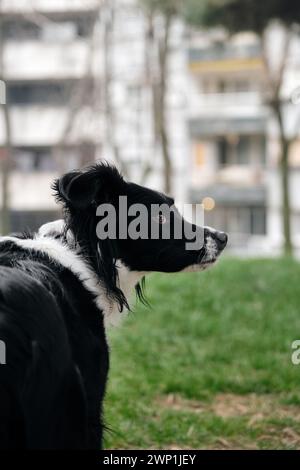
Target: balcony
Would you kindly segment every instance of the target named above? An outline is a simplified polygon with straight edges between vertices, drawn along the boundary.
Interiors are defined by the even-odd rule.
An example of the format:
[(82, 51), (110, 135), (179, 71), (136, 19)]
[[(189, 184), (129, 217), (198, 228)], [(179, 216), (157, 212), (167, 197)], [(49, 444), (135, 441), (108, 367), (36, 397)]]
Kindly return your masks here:
[(249, 186), (231, 186), (223, 184), (212, 185), (204, 188), (192, 188), (190, 191), (190, 200), (195, 203), (202, 201), (206, 197), (212, 197), (216, 203), (221, 206), (234, 206), (238, 207), (243, 205), (248, 206), (263, 206), (266, 202), (266, 189), (263, 185)]
[[(189, 124), (189, 130), (191, 137), (195, 139), (202, 138), (209, 138), (219, 136), (223, 136), (231, 134), (244, 135), (261, 135), (266, 132), (267, 122), (266, 117), (241, 117), (226, 117), (222, 116), (218, 118), (216, 113), (215, 117), (204, 116), (190, 119)], [(221, 112), (219, 112), (219, 116), (220, 116)]]
[(250, 59), (257, 58), (261, 56), (261, 49), (259, 44), (255, 44), (243, 45), (239, 46), (237, 45), (223, 44), (224, 43), (205, 48), (190, 48), (188, 52), (188, 57), (190, 63), (209, 61), (218, 61), (232, 59)]
[(34, 3), (27, 0), (2, 0), (1, 9), (3, 13), (8, 14), (16, 14), (31, 13), (34, 11), (38, 11), (43, 13), (62, 12), (84, 12), (87, 10), (95, 10), (99, 5), (99, 1), (97, 0), (35, 0)]
[(27, 41), (23, 43), (19, 43), (12, 41), (7, 42), (5, 46), (4, 57), (4, 67), (7, 80), (47, 80), (76, 79), (81, 77), (86, 73), (88, 50), (88, 44), (83, 40), (75, 40), (70, 43), (65, 43), (62, 48), (61, 44), (45, 42)]
[[(69, 116), (68, 109), (64, 107), (40, 106), (26, 106), (22, 107), (12, 106), (11, 111), (12, 141), (15, 146), (49, 146), (56, 145), (62, 138)], [(101, 117), (90, 108), (84, 108), (79, 111), (74, 119), (72, 132), (68, 139), (68, 143), (72, 144), (88, 140), (91, 140), (96, 143), (101, 139), (103, 124)], [(4, 128), (3, 112), (0, 108), (0, 145), (4, 145)]]
[(224, 43), (205, 48), (190, 48), (188, 52), (188, 60), (191, 71), (197, 73), (219, 73), (234, 72), (263, 70), (263, 64), (260, 46), (258, 44), (242, 45), (222, 44)]
[(212, 93), (204, 94), (202, 93), (196, 94), (190, 102), (189, 114), (192, 119), (202, 116), (228, 116), (226, 117), (241, 116), (249, 117), (252, 116), (261, 116), (265, 114), (266, 110), (265, 106), (263, 104), (262, 95), (258, 92), (238, 92), (234, 93)]
[[(37, 210), (57, 210), (58, 208), (55, 202), (51, 188), (51, 184), (57, 176), (57, 174), (52, 172), (38, 173), (29, 173), (13, 172), (11, 175), (9, 189), (11, 198), (10, 205), (11, 209), (19, 211), (24, 210), (24, 211)], [(0, 196), (0, 205), (1, 203), (1, 194)], [(0, 175), (0, 182), (2, 183)]]

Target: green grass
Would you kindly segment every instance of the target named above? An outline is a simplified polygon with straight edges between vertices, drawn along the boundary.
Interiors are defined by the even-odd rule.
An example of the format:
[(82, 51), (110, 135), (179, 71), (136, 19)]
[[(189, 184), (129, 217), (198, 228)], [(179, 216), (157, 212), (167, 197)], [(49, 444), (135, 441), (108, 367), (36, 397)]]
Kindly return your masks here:
[(300, 265), (292, 260), (238, 260), (224, 259), (210, 271), (195, 274), (151, 275), (147, 283), (147, 292), (151, 308), (138, 305), (121, 327), (112, 330), (109, 336), (111, 351), (111, 370), (105, 405), (105, 420), (111, 431), (106, 433), (105, 448), (300, 448), (300, 368), (291, 363), (291, 343), (300, 337)]

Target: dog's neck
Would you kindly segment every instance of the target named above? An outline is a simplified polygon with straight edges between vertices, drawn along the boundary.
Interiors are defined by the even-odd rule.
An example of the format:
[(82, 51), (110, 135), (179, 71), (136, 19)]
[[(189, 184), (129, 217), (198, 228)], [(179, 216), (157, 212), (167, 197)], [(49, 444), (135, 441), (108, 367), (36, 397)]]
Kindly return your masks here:
[[(119, 324), (122, 318), (125, 316), (126, 308), (121, 313), (118, 303), (112, 300), (107, 293), (106, 286), (102, 285), (96, 274), (75, 248), (74, 238), (70, 232), (65, 232), (65, 225), (63, 219), (43, 225), (39, 230), (37, 234), (32, 238), (27, 238), (23, 239), (12, 236), (6, 236), (0, 237), (0, 242), (12, 241), (18, 246), (23, 249), (33, 251), (47, 255), (52, 260), (70, 270), (82, 283), (87, 290), (92, 293), (96, 304), (98, 308), (103, 314), (105, 327)], [(119, 261), (116, 266), (118, 270), (119, 286), (123, 293), (129, 305), (137, 284), (146, 273), (131, 271)]]
[[(63, 220), (58, 220), (44, 225), (39, 229), (37, 237), (34, 241), (43, 240), (44, 244), (41, 250), (45, 250), (46, 246), (45, 242), (50, 241), (58, 243), (63, 239), (66, 245), (62, 244), (66, 251), (64, 256), (58, 256), (57, 249), (53, 249), (53, 242), (48, 248), (51, 252), (51, 256), (55, 258), (60, 263), (75, 273), (81, 280), (89, 291), (96, 295), (96, 301), (98, 308), (103, 311), (105, 326), (117, 325), (124, 316), (125, 308), (123, 312), (120, 312), (118, 304), (107, 295), (105, 286), (101, 286), (96, 275), (83, 259), (77, 255), (73, 236), (69, 229), (66, 233), (65, 224)], [(131, 271), (122, 263), (118, 259), (116, 266), (118, 273), (118, 286), (123, 293), (129, 306), (135, 292), (135, 287), (145, 274), (142, 272)], [(80, 262), (71, 262), (75, 255)]]

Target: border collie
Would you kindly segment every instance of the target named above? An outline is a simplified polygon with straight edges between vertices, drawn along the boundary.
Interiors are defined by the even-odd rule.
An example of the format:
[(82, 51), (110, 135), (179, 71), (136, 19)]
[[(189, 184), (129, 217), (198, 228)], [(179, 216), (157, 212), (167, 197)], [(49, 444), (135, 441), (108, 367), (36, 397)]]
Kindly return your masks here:
[[(196, 232), (201, 228), (187, 223), (175, 209), (171, 216), (160, 213), (155, 216), (151, 215), (151, 205), (173, 206), (175, 201), (165, 195), (124, 180), (115, 167), (102, 163), (83, 170), (68, 173), (56, 181), (53, 186), (57, 200), (63, 206), (64, 220), (46, 224), (36, 233), (0, 237), (0, 339), (6, 353), (5, 364), (0, 362), (0, 448), (27, 449), (101, 449), (103, 429), (102, 407), (109, 366), (109, 354), (105, 331), (107, 325), (116, 323), (129, 309), (130, 293), (135, 289), (139, 297), (143, 298), (142, 280), (147, 273), (155, 271), (168, 272), (204, 269), (215, 262), (227, 244), (227, 234), (206, 227), (202, 229), (204, 243), (199, 247), (187, 250), (185, 234), (180, 238), (162, 236), (161, 228), (173, 226), (175, 218)], [(129, 207), (142, 203), (148, 211), (148, 221), (158, 229), (159, 237), (125, 237), (120, 235), (103, 237), (99, 236), (98, 223), (104, 220), (104, 214), (99, 216), (98, 207), (109, 203), (115, 210), (118, 226), (122, 217), (118, 201), (121, 196), (126, 198)], [(125, 219), (128, 225), (134, 220), (132, 215)]]

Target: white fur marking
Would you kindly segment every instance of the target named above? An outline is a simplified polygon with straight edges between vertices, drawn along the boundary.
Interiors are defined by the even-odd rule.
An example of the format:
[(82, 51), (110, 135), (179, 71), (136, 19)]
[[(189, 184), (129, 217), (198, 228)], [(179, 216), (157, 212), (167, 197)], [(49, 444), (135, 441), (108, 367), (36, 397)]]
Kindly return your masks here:
[[(129, 305), (130, 305), (130, 301), (134, 295), (135, 291), (135, 287), (140, 280), (148, 273), (135, 271), (131, 271), (118, 259), (116, 266), (118, 271), (119, 281), (119, 287), (123, 293)], [(122, 317), (121, 316), (116, 304), (115, 307), (110, 314), (110, 320), (112, 325), (117, 325)]]
[[(101, 285), (96, 276), (89, 266), (82, 260), (82, 258), (68, 247), (58, 240), (46, 238), (44, 230), (42, 234), (37, 234), (36, 238), (32, 239), (20, 239), (8, 236), (0, 237), (0, 242), (11, 241), (23, 249), (32, 250), (45, 254), (55, 261), (69, 270), (78, 277), (88, 291), (95, 295), (95, 301), (97, 306), (103, 313), (104, 317), (105, 327), (118, 324), (122, 315), (120, 312), (117, 304), (109, 299), (105, 291), (105, 287)], [(118, 268), (120, 279), (120, 287), (123, 291), (125, 296), (129, 296), (130, 289), (133, 289), (137, 282), (144, 274), (131, 272), (121, 264)]]
[(60, 219), (55, 221), (47, 223), (41, 226), (38, 231), (38, 235), (43, 238), (47, 238), (49, 237), (61, 235), (63, 232), (65, 224), (63, 219)]
[[(63, 219), (60, 219), (55, 221), (47, 223), (41, 226), (38, 231), (38, 237), (45, 238), (53, 238), (57, 237), (62, 236), (65, 228), (65, 223)], [(69, 229), (66, 234), (67, 241), (69, 246), (73, 246), (74, 244), (74, 239), (73, 235)]]
[(208, 262), (214, 260), (218, 254), (219, 251), (217, 245), (216, 241), (211, 237), (207, 237), (207, 240), (205, 246), (206, 252), (203, 262)]

